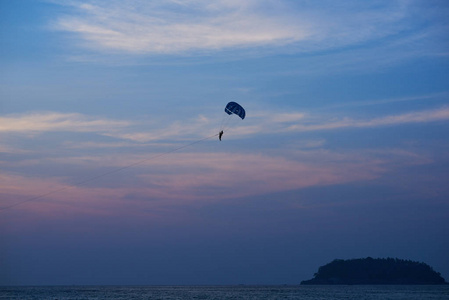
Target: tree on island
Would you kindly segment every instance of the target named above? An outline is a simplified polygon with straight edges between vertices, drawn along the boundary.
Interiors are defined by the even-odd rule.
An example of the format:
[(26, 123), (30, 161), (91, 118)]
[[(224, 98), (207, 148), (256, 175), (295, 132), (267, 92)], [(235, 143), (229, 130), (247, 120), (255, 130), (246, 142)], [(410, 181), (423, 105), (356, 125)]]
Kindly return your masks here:
[(314, 278), (306, 281), (302, 281), (301, 284), (387, 284), (447, 284), (440, 273), (436, 272), (428, 265), (424, 263), (394, 258), (382, 258), (374, 259), (369, 257), (362, 259), (355, 259), (345, 260), (337, 259), (326, 265), (319, 267), (318, 272), (314, 274)]

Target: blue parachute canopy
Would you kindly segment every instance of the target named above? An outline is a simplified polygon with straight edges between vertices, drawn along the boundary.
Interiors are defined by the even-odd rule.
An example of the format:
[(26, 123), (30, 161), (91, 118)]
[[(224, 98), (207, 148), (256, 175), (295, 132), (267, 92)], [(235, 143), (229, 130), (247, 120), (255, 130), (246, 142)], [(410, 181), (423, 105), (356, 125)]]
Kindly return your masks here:
[(246, 113), (243, 107), (237, 103), (235, 102), (230, 102), (226, 105), (225, 110), (225, 112), (230, 115), (232, 114), (236, 114), (237, 115), (243, 120), (245, 117)]

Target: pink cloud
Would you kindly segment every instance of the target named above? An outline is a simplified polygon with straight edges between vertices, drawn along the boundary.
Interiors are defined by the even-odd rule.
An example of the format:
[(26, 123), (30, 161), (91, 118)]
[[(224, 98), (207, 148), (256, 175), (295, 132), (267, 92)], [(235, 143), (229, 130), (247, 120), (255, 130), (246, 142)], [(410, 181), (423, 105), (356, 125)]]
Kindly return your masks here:
[(129, 122), (94, 118), (75, 113), (40, 112), (39, 112), (40, 113), (34, 113), (18, 115), (11, 115), (0, 117), (0, 132), (11, 132), (30, 133), (54, 131), (92, 132), (99, 131), (111, 131), (111, 128), (119, 128), (129, 126)]
[[(398, 149), (378, 151), (369, 150), (344, 153), (316, 149), (305, 151), (290, 151), (289, 155), (275, 156), (259, 154), (207, 153), (171, 153), (132, 167), (123, 174), (112, 174), (106, 175), (98, 181), (91, 181), (79, 186), (71, 186), (63, 182), (82, 182), (82, 180), (66, 178), (41, 178), (2, 174), (0, 186), (2, 197), (1, 206), (6, 206), (57, 190), (64, 189), (18, 207), (52, 215), (64, 208), (80, 213), (104, 215), (115, 214), (117, 209), (124, 212), (142, 214), (150, 214), (156, 218), (160, 210), (168, 207), (189, 204), (220, 201), (231, 198), (254, 196), (315, 186), (331, 185), (370, 180), (377, 178), (397, 167), (419, 163), (425, 164), (432, 161), (422, 155)], [(107, 155), (90, 159), (68, 158), (58, 163), (75, 164), (80, 168), (97, 167), (119, 168), (141, 160), (144, 156)]]

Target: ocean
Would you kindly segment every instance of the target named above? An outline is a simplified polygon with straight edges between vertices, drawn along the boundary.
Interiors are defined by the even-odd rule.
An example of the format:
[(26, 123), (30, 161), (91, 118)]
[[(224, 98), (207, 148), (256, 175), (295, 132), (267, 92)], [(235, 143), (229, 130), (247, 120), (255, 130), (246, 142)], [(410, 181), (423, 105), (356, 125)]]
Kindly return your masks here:
[(389, 299), (393, 300), (398, 299), (416, 300), (431, 299), (449, 299), (449, 285), (421, 286), (301, 286), (254, 286), (240, 285), (238, 286), (31, 286), (9, 287), (0, 287), (0, 299), (14, 300), (43, 299), (61, 300), (72, 299), (158, 299), (162, 300), (191, 299), (215, 300), (222, 299), (301, 299), (307, 300), (350, 299)]

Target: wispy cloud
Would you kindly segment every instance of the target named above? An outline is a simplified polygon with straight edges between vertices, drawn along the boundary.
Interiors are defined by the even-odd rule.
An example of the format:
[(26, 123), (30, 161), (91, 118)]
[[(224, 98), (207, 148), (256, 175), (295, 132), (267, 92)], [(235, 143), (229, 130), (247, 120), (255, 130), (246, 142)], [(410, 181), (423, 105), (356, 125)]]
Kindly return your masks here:
[(15, 154), (20, 153), (24, 153), (28, 152), (26, 150), (18, 149), (15, 148), (9, 145), (4, 144), (0, 144), (0, 153), (15, 153)]
[(222, 0), (216, 1), (198, 0), (176, 1), (144, 1), (140, 0), (126, 1), (87, 0), (62, 2), (76, 11), (62, 16), (54, 24), (55, 29), (78, 34), (84, 46), (101, 51), (142, 54), (159, 54), (182, 53), (194, 51), (211, 51), (234, 48), (295, 45), (296, 51), (321, 50), (355, 44), (395, 34), (406, 28), (408, 24), (403, 20), (407, 18), (408, 1), (380, 1), (375, 5), (351, 1), (337, 4), (333, 1), (326, 1), (318, 3), (303, 1), (232, 1)]
[[(182, 205), (189, 201), (216, 201), (233, 197), (242, 197), (315, 186), (345, 183), (376, 178), (385, 171), (381, 160), (360, 154), (356, 155), (348, 155), (319, 150), (310, 152), (298, 152), (295, 158), (289, 159), (278, 156), (247, 154), (211, 153), (175, 153), (163, 159), (155, 159), (134, 168), (134, 172), (128, 172), (129, 180), (117, 182), (113, 175), (99, 182), (90, 182), (89, 185), (74, 186), (64, 182), (78, 182), (67, 173), (65, 178), (39, 176), (39, 178), (20, 176), (6, 173), (0, 174), (0, 189), (3, 196), (2, 205), (14, 205), (14, 199), (27, 199), (62, 188), (67, 190), (63, 197), (58, 193), (52, 193), (45, 199), (71, 205), (83, 202), (87, 198), (97, 198), (96, 202), (114, 202), (126, 199), (127, 195), (133, 195), (133, 198), (150, 206)], [(35, 162), (45, 166), (56, 164), (65, 166), (69, 171), (73, 165), (91, 171), (93, 166), (97, 167), (126, 166), (144, 156), (142, 155), (109, 155), (89, 158), (67, 157), (63, 159), (49, 158)], [(159, 200), (164, 200), (162, 204)]]
[[(35, 157), (33, 153), (16, 153), (16, 162), (3, 164), (4, 168), (2, 173), (4, 185), (0, 184), (4, 199), (25, 199), (31, 196), (53, 190), (55, 186), (67, 186), (62, 182), (75, 183), (83, 180), (68, 170), (83, 169), (85, 174), (98, 175), (97, 170), (126, 167), (140, 161), (148, 163), (136, 166), (128, 173), (129, 181), (112, 184), (103, 182), (97, 185), (93, 183), (74, 192), (80, 199), (83, 192), (106, 201), (98, 195), (109, 195), (118, 202), (130, 195), (135, 199), (145, 202), (149, 199), (167, 199), (175, 204), (181, 201), (205, 201), (218, 200), (228, 197), (241, 197), (297, 189), (313, 186), (340, 184), (377, 178), (389, 170), (392, 165), (404, 164), (429, 163), (429, 159), (417, 153), (402, 149), (389, 149), (341, 152), (323, 150), (324, 140), (313, 138), (293, 145), (286, 156), (279, 152), (272, 155), (247, 153), (174, 153), (165, 159), (151, 159), (151, 155), (134, 153), (135, 148), (129, 152), (125, 150), (118, 153), (104, 153), (100, 156), (79, 152), (56, 157), (51, 155)], [(211, 120), (202, 115), (182, 123), (168, 124), (166, 128), (146, 133), (134, 122), (96, 118), (79, 114), (50, 113), (11, 115), (0, 118), (0, 132), (40, 133), (52, 131), (90, 132), (117, 138), (109, 143), (87, 143), (86, 147), (127, 147), (128, 143), (122, 141), (159, 141), (179, 140), (181, 136), (192, 138), (206, 132)], [(255, 112), (247, 121), (249, 125), (242, 124), (228, 138), (234, 138), (256, 132), (266, 134), (358, 128), (368, 128), (443, 121), (449, 120), (449, 108), (445, 106), (437, 109), (410, 112), (367, 119), (335, 118), (331, 122), (323, 115), (313, 115), (301, 112), (272, 112), (268, 115)], [(33, 169), (59, 170), (64, 167), (64, 178), (57, 172), (39, 172), (39, 179), (14, 176), (16, 170)], [(15, 147), (4, 143), (0, 150), (10, 153)], [(55, 193), (50, 199), (58, 198)]]
[(96, 169), (128, 166), (149, 156), (148, 155), (130, 154), (109, 154), (100, 156), (82, 157), (48, 158), (34, 162), (42, 166), (63, 166), (66, 170), (64, 177), (47, 176), (41, 173), (39, 177), (27, 176), (19, 176), (14, 172), (0, 174), (1, 206), (14, 205), (18, 199), (25, 200), (59, 189), (64, 189), (64, 193), (52, 193), (38, 201), (46, 205), (30, 205), (31, 209), (51, 211), (59, 207), (68, 205), (90, 213), (103, 214), (118, 207), (125, 207), (132, 201), (132, 207), (158, 209), (164, 207), (224, 200), (230, 198), (252, 196), (318, 186), (334, 185), (373, 180), (404, 166), (432, 163), (431, 159), (425, 155), (397, 148), (398, 149), (369, 149), (343, 152), (320, 149), (294, 151), (287, 157), (280, 155), (233, 153), (173, 153), (166, 157), (150, 160), (127, 171), (126, 178), (112, 174), (99, 181), (93, 181), (85, 185), (73, 185), (74, 182), (83, 182), (83, 178), (71, 178), (76, 176), (69, 171), (75, 166), (91, 173)]
[[(358, 119), (347, 116), (339, 116), (338, 113), (328, 114), (297, 112), (283, 113), (285, 112), (255, 112), (252, 116), (255, 121), (250, 121), (251, 125), (242, 124), (233, 134), (239, 136), (254, 134), (256, 133), (269, 134), (284, 132), (305, 132), (342, 129), (361, 128), (372, 128), (410, 124), (423, 123), (428, 123), (442, 121), (449, 121), (449, 107), (445, 106), (439, 108), (401, 113), (393, 115), (380, 116), (373, 118)], [(395, 100), (391, 99), (385, 102), (389, 103)], [(402, 101), (401, 99), (396, 101)], [(367, 105), (373, 105), (372, 103)]]
[[(257, 1), (203, 1), (199, 0), (179, 1), (95, 1), (69, 2), (71, 7), (76, 8), (79, 14), (62, 16), (54, 26), (58, 29), (76, 33), (91, 46), (99, 50), (110, 50), (134, 53), (176, 53), (193, 50), (213, 50), (234, 47), (244, 47), (258, 45), (284, 44), (303, 39), (309, 34), (303, 21), (284, 14), (269, 12)], [(278, 12), (283, 9), (273, 1), (269, 1), (264, 4)]]
[(119, 121), (89, 117), (85, 115), (74, 113), (40, 112), (42, 113), (33, 113), (16, 115), (12, 115), (0, 117), (0, 133), (5, 132), (32, 133), (55, 131), (88, 132), (107, 132), (115, 130), (118, 128), (129, 126), (130, 123), (125, 121)]
[[(183, 123), (179, 122), (167, 123), (165, 128), (158, 127), (153, 127), (148, 123), (131, 120), (116, 120), (103, 117), (92, 116), (76, 113), (42, 112), (33, 112), (35, 113), (13, 114), (0, 117), (0, 133), (8, 133), (39, 134), (49, 132), (89, 132), (121, 139), (139, 142), (147, 142), (178, 137), (181, 138), (181, 132), (185, 136), (190, 136), (205, 133), (204, 128), (211, 120), (201, 115), (189, 120), (187, 120)], [(1, 149), (8, 149), (7, 145), (3, 145)], [(145, 127), (146, 131), (141, 130)], [(123, 146), (122, 144), (116, 146)]]
[(151, 130), (141, 131), (131, 130), (124, 132), (115, 132), (110, 134), (110, 136), (137, 142), (147, 142), (158, 141), (166, 139), (181, 139), (185, 138), (189, 139), (193, 137), (204, 137), (205, 134), (212, 134), (212, 131), (207, 129), (213, 123), (212, 120), (202, 115), (199, 115), (195, 118), (190, 119), (183, 122), (179, 121), (172, 122), (171, 124), (165, 124), (166, 128), (154, 128)]
[(335, 104), (323, 107), (323, 110), (339, 108), (344, 107), (354, 107), (369, 106), (382, 105), (401, 102), (427, 101), (440, 101), (449, 98), (449, 91), (431, 94), (411, 96), (381, 99), (373, 100), (361, 101), (347, 102)]
[[(217, 121), (202, 115), (187, 120), (162, 124), (166, 127), (153, 127), (142, 122), (126, 120), (116, 120), (71, 113), (67, 114), (52, 112), (34, 113), (16, 115), (9, 115), (0, 117), (0, 133), (12, 133), (35, 134), (49, 132), (89, 132), (118, 139), (142, 143), (166, 140), (177, 140), (197, 138), (216, 133)], [(237, 138), (257, 133), (268, 134), (297, 131), (317, 131), (356, 128), (370, 128), (419, 123), (426, 123), (449, 120), (449, 107), (445, 106), (439, 108), (378, 117), (369, 119), (356, 119), (345, 116), (298, 112), (253, 112), (251, 119), (239, 123), (238, 130), (233, 130), (233, 134), (228, 138)], [(5, 152), (11, 152), (12, 146), (4, 144), (1, 149)], [(113, 147), (118, 146), (122, 148), (123, 144), (103, 144), (103, 146)]]
[(301, 131), (331, 130), (335, 129), (352, 128), (371, 128), (385, 126), (390, 126), (406, 124), (421, 123), (425, 123), (449, 120), (449, 107), (441, 107), (443, 108), (406, 113), (375, 118), (367, 120), (360, 120), (348, 118), (344, 118), (335, 121), (312, 124), (295, 124), (288, 127), (288, 130)]

